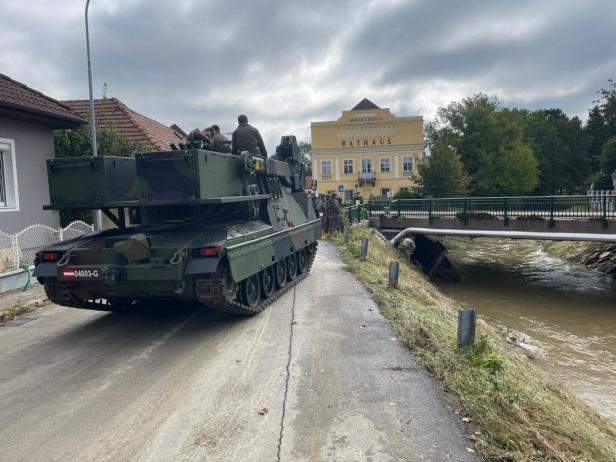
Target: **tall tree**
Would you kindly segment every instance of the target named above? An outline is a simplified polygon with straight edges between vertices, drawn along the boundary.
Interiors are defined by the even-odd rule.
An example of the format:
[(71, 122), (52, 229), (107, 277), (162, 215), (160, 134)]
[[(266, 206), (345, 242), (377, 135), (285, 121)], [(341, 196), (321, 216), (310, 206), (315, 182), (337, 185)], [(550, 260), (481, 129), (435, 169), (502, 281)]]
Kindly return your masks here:
[(592, 137), (592, 141), (589, 151), (589, 155), (595, 174), (593, 178), (595, 185), (598, 189), (612, 189), (612, 184), (611, 175), (614, 171), (608, 169), (612, 166), (608, 163), (604, 162), (603, 155), (603, 149), (606, 144), (612, 137), (616, 136), (616, 83), (612, 79), (608, 79), (609, 84), (607, 88), (603, 88), (598, 91), (599, 98), (589, 112), (589, 117), (585, 128), (588, 135)]
[(588, 178), (591, 173), (591, 165), (587, 154), (591, 140), (583, 128), (580, 119), (576, 117), (570, 118), (560, 109), (549, 109), (531, 112), (520, 110), (516, 111), (520, 117), (524, 126), (525, 139), (529, 142), (539, 162), (540, 176), (536, 190), (537, 194), (552, 194), (573, 193), (583, 191), (587, 185)]
[[(602, 169), (609, 177), (609, 181), (611, 184), (612, 180), (611, 174), (616, 172), (616, 136), (613, 136), (604, 143), (601, 153), (601, 163)], [(611, 189), (613, 185), (609, 184), (607, 189)], [(611, 172), (609, 174), (606, 172)]]
[(419, 166), (419, 177), (417, 180), (417, 191), (421, 196), (440, 197), (453, 197), (468, 194), (468, 189), (469, 179), (465, 169), (461, 158), (456, 151), (443, 140), (439, 140), (430, 144), (431, 155), (423, 162)]
[(523, 126), (518, 115), (510, 110), (502, 109), (498, 100), (481, 93), (439, 109), (436, 121), (428, 126), (426, 133), (428, 138), (434, 142), (442, 140), (458, 152), (471, 179), (470, 185), (472, 193), (480, 196), (526, 194), (537, 186), (539, 170), (537, 161), (531, 147), (524, 138)]

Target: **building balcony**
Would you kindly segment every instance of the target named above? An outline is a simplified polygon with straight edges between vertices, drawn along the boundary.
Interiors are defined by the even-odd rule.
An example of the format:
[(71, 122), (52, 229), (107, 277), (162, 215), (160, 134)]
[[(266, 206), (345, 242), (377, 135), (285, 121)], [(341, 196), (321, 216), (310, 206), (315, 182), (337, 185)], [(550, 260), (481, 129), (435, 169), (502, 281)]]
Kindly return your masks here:
[(360, 172), (359, 175), (358, 180), (360, 185), (366, 183), (370, 183), (374, 186), (376, 183), (376, 177), (375, 172)]

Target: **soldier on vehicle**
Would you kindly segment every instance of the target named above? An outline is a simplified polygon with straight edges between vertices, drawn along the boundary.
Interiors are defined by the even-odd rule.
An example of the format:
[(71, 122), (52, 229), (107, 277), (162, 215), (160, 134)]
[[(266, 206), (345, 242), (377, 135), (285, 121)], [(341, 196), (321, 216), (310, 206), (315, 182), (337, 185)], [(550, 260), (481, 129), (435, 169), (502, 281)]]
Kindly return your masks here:
[(249, 151), (251, 154), (267, 158), (267, 152), (261, 136), (258, 130), (248, 123), (248, 119), (246, 115), (238, 115), (238, 126), (233, 133), (232, 138), (232, 154), (237, 155), (244, 151)]
[(212, 141), (214, 137), (214, 130), (212, 127), (208, 127), (204, 129), (203, 129), (202, 133), (212, 142)]
[(217, 152), (222, 152), (227, 153), (231, 152), (230, 141), (225, 135), (221, 134), (219, 125), (214, 124), (211, 128), (213, 129), (213, 136), (212, 138), (213, 150)]

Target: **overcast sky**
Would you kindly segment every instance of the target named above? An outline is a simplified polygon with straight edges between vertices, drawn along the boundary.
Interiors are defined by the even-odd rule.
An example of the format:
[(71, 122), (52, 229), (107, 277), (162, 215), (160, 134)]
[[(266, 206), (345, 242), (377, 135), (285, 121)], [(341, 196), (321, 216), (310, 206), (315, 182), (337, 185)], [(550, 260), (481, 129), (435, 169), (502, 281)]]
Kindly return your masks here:
[[(90, 25), (95, 96), (101, 97), (104, 82), (108, 84), (107, 96), (119, 98), (132, 108), (166, 124), (176, 123), (187, 131), (217, 123), (226, 131), (234, 129), (237, 114), (246, 113), (252, 123), (260, 129), (270, 149), (283, 134), (296, 134), (300, 140), (310, 139), (309, 121), (331, 120), (366, 96), (381, 107), (390, 107), (396, 115), (422, 115), (429, 121), (438, 107), (479, 91), (500, 97), (506, 104), (525, 108), (560, 107), (569, 114), (585, 117), (597, 90), (616, 77), (616, 0), (485, 1), (469, 0), (329, 0), (240, 1), (172, 0), (91, 0)], [(0, 72), (58, 99), (84, 99), (88, 97), (83, 10), (86, 0), (0, 0), (0, 45)]]

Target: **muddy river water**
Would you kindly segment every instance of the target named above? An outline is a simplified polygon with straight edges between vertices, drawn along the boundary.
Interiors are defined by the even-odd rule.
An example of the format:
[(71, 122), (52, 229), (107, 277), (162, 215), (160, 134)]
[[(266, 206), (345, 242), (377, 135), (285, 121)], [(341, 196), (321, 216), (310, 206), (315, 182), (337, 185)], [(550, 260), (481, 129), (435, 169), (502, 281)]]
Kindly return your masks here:
[(453, 241), (449, 246), (449, 257), (463, 278), (462, 282), (439, 284), (442, 290), (466, 306), (475, 308), (479, 316), (504, 329), (508, 327), (525, 335), (527, 345), (537, 353), (536, 364), (591, 404), (603, 414), (616, 422), (616, 282), (610, 276), (565, 262), (546, 253), (542, 243), (530, 241), (517, 241), (485, 239)]

